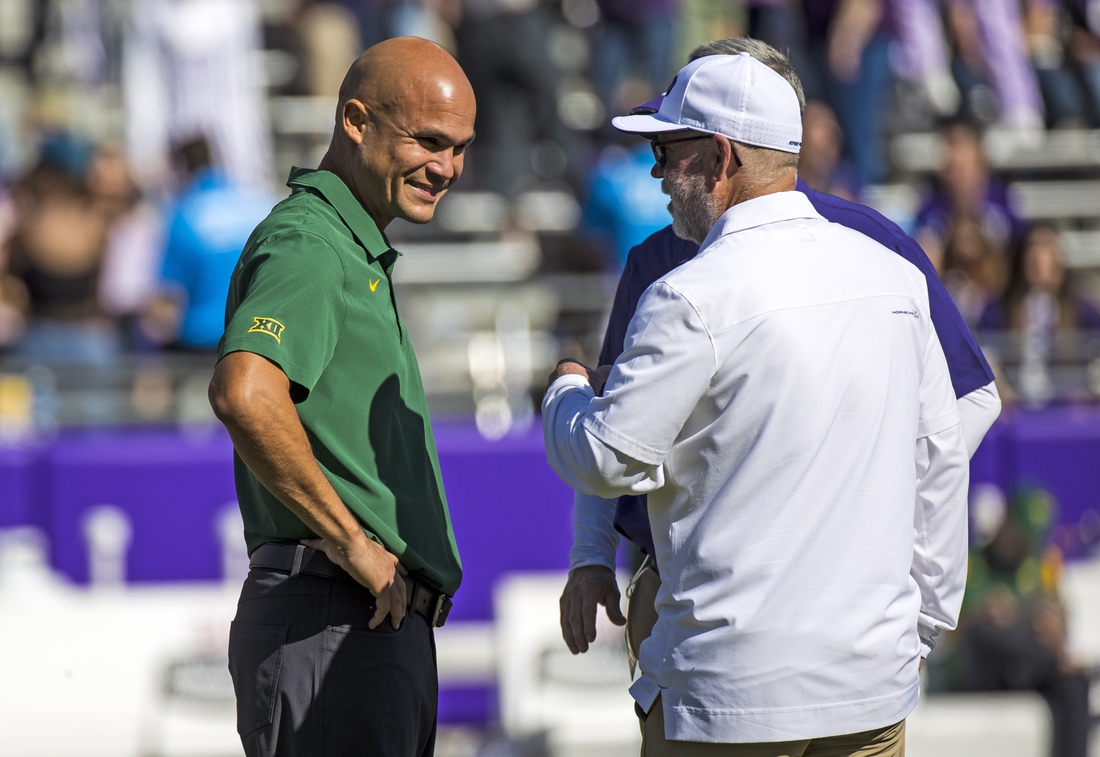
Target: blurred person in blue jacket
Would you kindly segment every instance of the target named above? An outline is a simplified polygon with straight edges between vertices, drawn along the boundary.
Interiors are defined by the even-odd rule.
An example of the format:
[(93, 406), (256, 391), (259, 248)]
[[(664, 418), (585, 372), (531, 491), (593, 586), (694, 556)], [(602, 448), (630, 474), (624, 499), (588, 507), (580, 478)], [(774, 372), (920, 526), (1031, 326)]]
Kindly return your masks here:
[(650, 173), (653, 163), (652, 154), (648, 143), (639, 143), (631, 148), (615, 145), (604, 150), (595, 166), (590, 183), (589, 196), (585, 208), (585, 222), (594, 230), (609, 237), (615, 252), (615, 268), (622, 269), (631, 248), (639, 244), (652, 234), (671, 223), (667, 197), (660, 189), (660, 184), (651, 180)]
[(235, 185), (215, 165), (209, 144), (203, 136), (178, 145), (174, 156), (186, 176), (182, 193), (168, 213), (166, 220), (167, 235), (161, 274), (162, 282), (161, 293), (152, 303), (143, 320), (145, 334), (156, 342), (187, 350), (214, 350), (223, 332), (226, 299), (233, 270), (251, 232), (276, 203), (267, 193)]

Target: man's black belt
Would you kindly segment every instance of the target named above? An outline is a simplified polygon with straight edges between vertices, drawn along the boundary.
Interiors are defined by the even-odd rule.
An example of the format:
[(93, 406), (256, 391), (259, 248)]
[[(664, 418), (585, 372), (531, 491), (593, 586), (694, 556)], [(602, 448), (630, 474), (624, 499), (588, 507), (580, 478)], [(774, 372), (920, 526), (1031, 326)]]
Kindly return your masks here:
[[(324, 553), (301, 544), (269, 542), (258, 547), (250, 556), (250, 567), (274, 570), (288, 573), (291, 579), (303, 574), (356, 583), (355, 579), (342, 568), (331, 561)], [(404, 576), (409, 606), (428, 620), (434, 628), (443, 626), (453, 604), (451, 599), (444, 594), (409, 576)]]

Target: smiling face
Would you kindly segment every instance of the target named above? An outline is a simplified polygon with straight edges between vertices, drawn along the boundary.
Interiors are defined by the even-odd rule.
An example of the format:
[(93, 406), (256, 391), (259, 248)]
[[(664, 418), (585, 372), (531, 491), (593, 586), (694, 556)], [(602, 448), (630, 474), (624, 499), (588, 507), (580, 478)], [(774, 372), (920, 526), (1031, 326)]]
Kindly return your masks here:
[(473, 139), (475, 110), (473, 93), (468, 84), (462, 88), (454, 82), (438, 79), (419, 91), (410, 93), (400, 107), (376, 111), (369, 120), (364, 139), (356, 151), (359, 164), (360, 184), (363, 202), (381, 224), (392, 218), (401, 218), (414, 223), (426, 223), (432, 219), (437, 202), (462, 173), (466, 148)]
[(473, 139), (476, 107), (473, 91), (457, 61), (437, 45), (421, 39), (407, 37), (390, 39), (367, 50), (352, 66), (340, 90), (341, 103), (333, 143), (321, 167), (337, 172), (382, 230), (396, 217), (422, 224), (432, 219), (438, 201), (461, 175), (466, 149)]

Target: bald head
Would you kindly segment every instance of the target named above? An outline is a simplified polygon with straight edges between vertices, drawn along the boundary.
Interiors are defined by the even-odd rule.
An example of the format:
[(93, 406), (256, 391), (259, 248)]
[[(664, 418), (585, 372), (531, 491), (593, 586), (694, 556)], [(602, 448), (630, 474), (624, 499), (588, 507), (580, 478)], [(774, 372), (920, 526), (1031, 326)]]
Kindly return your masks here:
[(465, 148), (472, 141), (476, 107), (473, 89), (457, 61), (437, 44), (416, 37), (401, 37), (384, 41), (368, 49), (352, 64), (341, 86), (333, 141), (320, 167), (340, 176), (382, 229), (395, 217), (423, 224), (432, 218), (437, 201), (458, 178), (463, 167)]
[(370, 109), (389, 111), (409, 105), (409, 99), (417, 99), (432, 93), (442, 96), (467, 95), (472, 99), (473, 92), (468, 80), (458, 63), (445, 49), (431, 41), (416, 37), (397, 37), (376, 44), (360, 55), (353, 63), (346, 74), (339, 91), (339, 110), (350, 100), (360, 100)]

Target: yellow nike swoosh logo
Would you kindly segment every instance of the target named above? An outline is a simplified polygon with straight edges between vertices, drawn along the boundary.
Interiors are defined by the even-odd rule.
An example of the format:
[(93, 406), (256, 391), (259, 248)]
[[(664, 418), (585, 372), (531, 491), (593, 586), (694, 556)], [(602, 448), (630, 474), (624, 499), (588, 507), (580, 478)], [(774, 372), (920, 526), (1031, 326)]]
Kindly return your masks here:
[(370, 281), (369, 284), (370, 288), (373, 293), (376, 290), (377, 286), (380, 281), (380, 279), (376, 279), (378, 280)]

